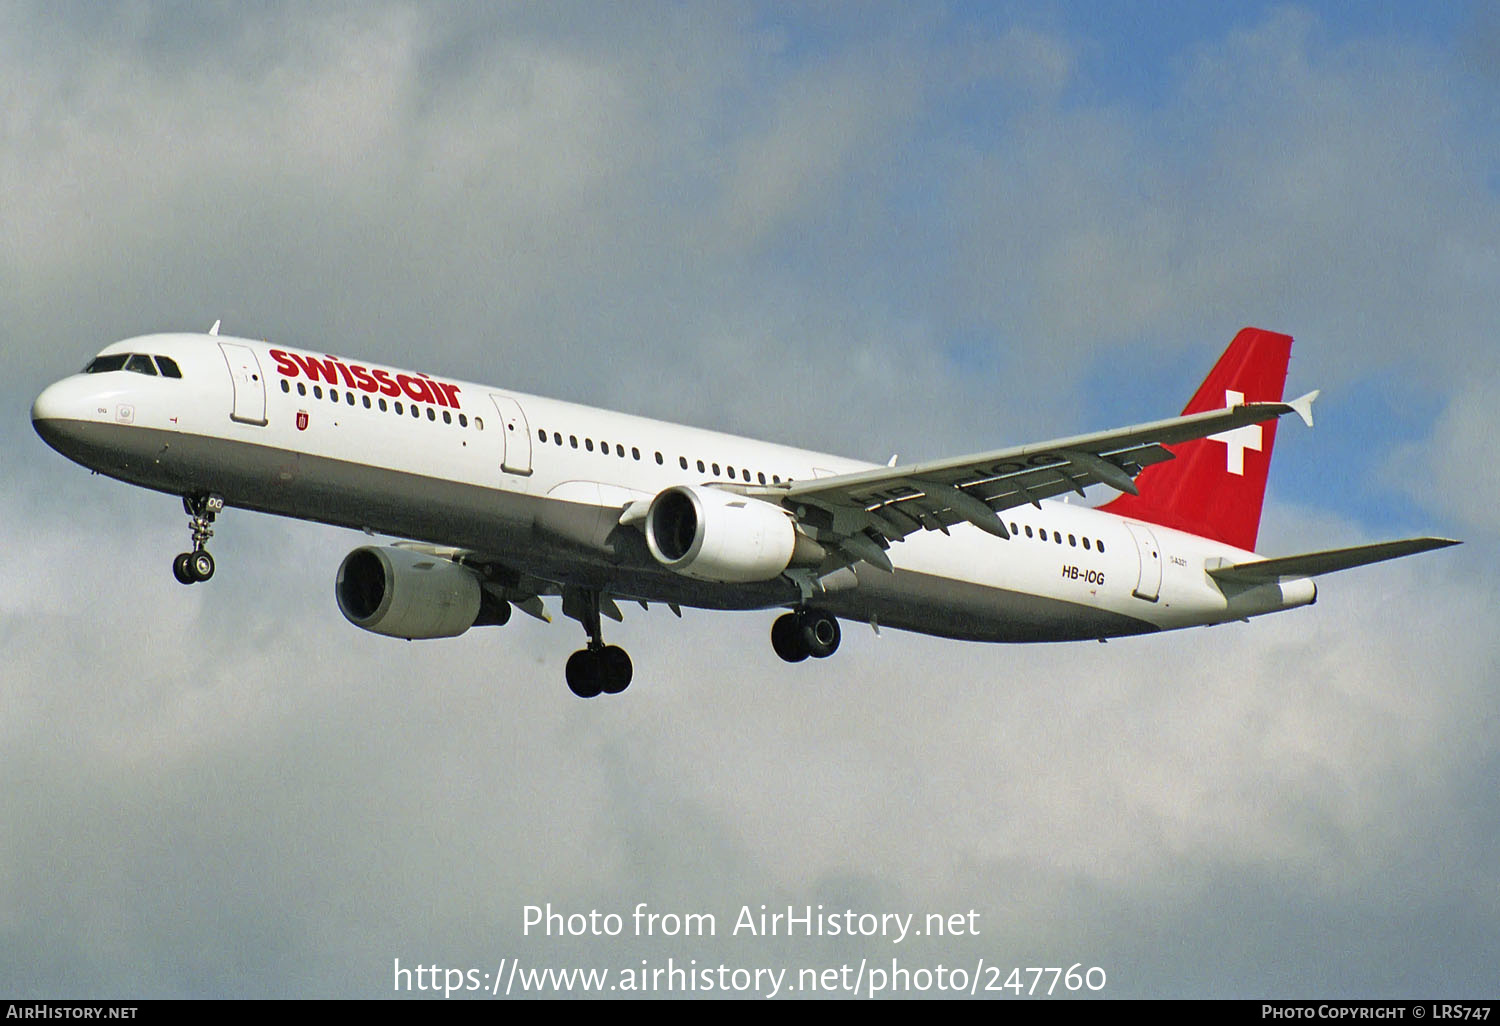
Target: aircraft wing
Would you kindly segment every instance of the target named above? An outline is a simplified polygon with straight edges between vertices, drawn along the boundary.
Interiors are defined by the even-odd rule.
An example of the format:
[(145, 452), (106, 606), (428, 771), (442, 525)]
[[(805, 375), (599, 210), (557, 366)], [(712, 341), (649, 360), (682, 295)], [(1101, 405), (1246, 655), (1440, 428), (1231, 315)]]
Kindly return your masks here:
[(1005, 539), (1010, 532), (997, 513), (1018, 506), (1101, 483), (1135, 495), (1134, 479), (1145, 467), (1174, 457), (1164, 446), (1214, 435), (1295, 412), (1311, 425), (1311, 406), (1317, 391), (1290, 402), (1251, 403), (1114, 430), (958, 457), (775, 485), (732, 489), (788, 508), (815, 539), (843, 554), (846, 564), (863, 560), (889, 572), (891, 565), (884, 551), (892, 543), (920, 530), (946, 530), (964, 521)]
[(1331, 550), (1326, 550), (1284, 557), (1230, 564), (1208, 570), (1209, 575), (1220, 581), (1255, 584), (1277, 581), (1282, 579), (1311, 577), (1458, 544), (1456, 540), (1431, 537), (1423, 537)]

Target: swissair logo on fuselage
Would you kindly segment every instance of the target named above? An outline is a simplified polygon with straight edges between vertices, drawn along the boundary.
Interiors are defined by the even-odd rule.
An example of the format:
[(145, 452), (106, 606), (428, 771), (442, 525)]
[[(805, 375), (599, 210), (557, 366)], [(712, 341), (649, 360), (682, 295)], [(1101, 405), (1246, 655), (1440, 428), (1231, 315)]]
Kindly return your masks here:
[(412, 375), (354, 364), (346, 364), (335, 356), (315, 357), (272, 348), (270, 354), (282, 376), (291, 379), (303, 377), (314, 383), (323, 382), (332, 386), (342, 386), (372, 394), (378, 393), (394, 398), (404, 397), (411, 400), (454, 409), (460, 409), (458, 386), (436, 380), (425, 374)]

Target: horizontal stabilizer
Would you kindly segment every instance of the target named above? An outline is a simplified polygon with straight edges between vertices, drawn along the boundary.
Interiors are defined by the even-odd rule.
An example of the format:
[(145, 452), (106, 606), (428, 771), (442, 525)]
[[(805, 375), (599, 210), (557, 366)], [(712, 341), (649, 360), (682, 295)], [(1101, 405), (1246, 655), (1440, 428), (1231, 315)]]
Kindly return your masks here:
[(1215, 579), (1245, 583), (1258, 583), (1288, 578), (1311, 577), (1458, 544), (1458, 541), (1443, 538), (1423, 537), (1233, 564), (1207, 570)]

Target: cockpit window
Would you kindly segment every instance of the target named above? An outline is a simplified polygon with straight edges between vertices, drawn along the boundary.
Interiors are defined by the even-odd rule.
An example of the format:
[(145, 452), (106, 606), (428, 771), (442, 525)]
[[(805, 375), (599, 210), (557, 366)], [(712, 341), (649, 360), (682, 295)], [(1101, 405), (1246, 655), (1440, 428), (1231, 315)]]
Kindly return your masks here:
[(97, 356), (85, 367), (84, 372), (88, 374), (103, 373), (124, 370), (151, 376), (158, 376), (158, 367), (160, 375), (169, 378), (182, 379), (182, 374), (178, 364), (170, 357), (139, 354), (112, 354)]
[(110, 372), (123, 369), (128, 358), (128, 354), (111, 354), (97, 357), (88, 364), (84, 372), (89, 374)]

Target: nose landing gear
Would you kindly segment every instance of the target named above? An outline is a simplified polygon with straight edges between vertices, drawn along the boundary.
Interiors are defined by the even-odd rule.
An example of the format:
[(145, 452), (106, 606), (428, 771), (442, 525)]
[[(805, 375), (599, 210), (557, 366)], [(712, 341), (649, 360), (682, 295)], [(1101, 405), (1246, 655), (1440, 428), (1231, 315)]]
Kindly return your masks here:
[(215, 494), (184, 496), (183, 503), (185, 512), (189, 515), (193, 546), (192, 551), (179, 554), (173, 561), (173, 575), (181, 584), (189, 584), (207, 581), (213, 576), (215, 566), (213, 558), (206, 548), (207, 541), (213, 536), (212, 524), (224, 505), (223, 498)]

